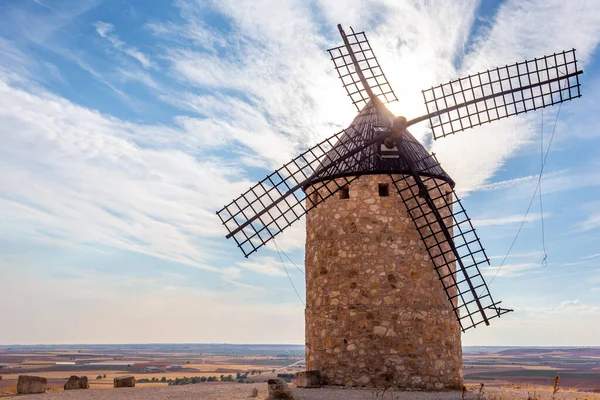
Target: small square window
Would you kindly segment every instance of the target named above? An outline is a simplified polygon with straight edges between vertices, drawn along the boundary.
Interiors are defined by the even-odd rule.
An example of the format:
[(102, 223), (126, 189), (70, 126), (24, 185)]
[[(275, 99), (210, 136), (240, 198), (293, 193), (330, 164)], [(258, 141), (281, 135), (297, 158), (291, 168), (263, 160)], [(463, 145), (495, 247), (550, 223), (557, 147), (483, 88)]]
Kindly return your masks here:
[(380, 183), (378, 184), (378, 188), (379, 196), (381, 197), (385, 197), (389, 196), (389, 184), (385, 183)]
[(312, 205), (315, 206), (319, 203), (319, 195), (317, 191), (315, 191), (311, 196)]
[(345, 186), (340, 189), (340, 193), (339, 198), (342, 199), (348, 199), (349, 197), (349, 187), (347, 186)]

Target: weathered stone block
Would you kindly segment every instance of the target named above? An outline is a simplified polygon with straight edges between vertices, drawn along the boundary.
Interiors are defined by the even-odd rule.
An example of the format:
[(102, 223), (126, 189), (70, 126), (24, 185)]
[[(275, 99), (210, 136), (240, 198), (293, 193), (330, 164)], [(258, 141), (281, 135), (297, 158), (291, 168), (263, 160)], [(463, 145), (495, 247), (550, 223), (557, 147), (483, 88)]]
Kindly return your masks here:
[(90, 389), (89, 388), (88, 380), (87, 376), (70, 376), (70, 377), (64, 386), (64, 390)]
[(44, 393), (47, 387), (47, 380), (46, 378), (35, 376), (21, 375), (18, 377), (17, 388), (17, 394), (33, 394)]
[(304, 388), (316, 388), (321, 387), (322, 381), (320, 371), (316, 370), (307, 370), (309, 371), (304, 371), (296, 373), (296, 386)]
[(114, 380), (114, 388), (131, 387), (135, 387), (135, 385), (136, 381), (134, 376), (122, 376), (120, 377), (115, 377)]
[(290, 390), (287, 384), (287, 382), (282, 379), (279, 378), (275, 379), (268, 379), (268, 395), (269, 395), (268, 399), (294, 399), (294, 395)]

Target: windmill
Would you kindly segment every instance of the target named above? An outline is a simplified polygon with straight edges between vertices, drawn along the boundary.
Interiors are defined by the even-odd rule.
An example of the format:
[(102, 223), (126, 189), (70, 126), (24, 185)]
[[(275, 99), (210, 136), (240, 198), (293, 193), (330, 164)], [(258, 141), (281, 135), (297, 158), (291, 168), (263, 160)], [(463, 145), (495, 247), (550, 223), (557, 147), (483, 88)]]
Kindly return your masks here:
[(358, 114), (347, 128), (307, 150), (256, 184), (217, 213), (228, 231), (227, 238), (233, 238), (247, 258), (293, 223), (306, 215), (306, 369), (319, 371), (327, 384), (357, 386), (393, 386), (431, 389), (458, 388), (462, 386), (461, 333), (510, 312), (493, 299), (479, 267), (490, 263), (475, 230), (454, 188), (455, 182), (406, 128), (427, 120), (435, 139), (500, 119), (556, 104), (581, 96), (577, 62), (574, 49), (473, 74), (423, 91), (427, 114), (413, 119), (393, 115), (384, 105), (397, 99), (364, 33), (352, 30), (349, 35), (338, 25), (344, 44), (328, 50), (340, 79)]

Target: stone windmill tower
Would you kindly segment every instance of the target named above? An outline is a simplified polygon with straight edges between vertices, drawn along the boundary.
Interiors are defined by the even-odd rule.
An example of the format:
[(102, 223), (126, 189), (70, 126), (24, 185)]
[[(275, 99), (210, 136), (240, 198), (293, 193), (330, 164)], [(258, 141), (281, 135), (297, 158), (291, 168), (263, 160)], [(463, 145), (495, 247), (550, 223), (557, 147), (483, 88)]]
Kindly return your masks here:
[(343, 85), (359, 113), (349, 127), (309, 149), (258, 183), (217, 213), (233, 238), (247, 257), (306, 214), (306, 361), (308, 370), (319, 370), (326, 384), (339, 385), (436, 389), (459, 388), (462, 384), (461, 333), (509, 312), (493, 300), (478, 266), (489, 263), (476, 232), (453, 188), (456, 184), (406, 128), (427, 119), (435, 139), (488, 122), (555, 104), (581, 96), (575, 49), (472, 75), (423, 91), (427, 114), (411, 120), (393, 115), (384, 104), (396, 98), (363, 32), (347, 34), (338, 26), (344, 44), (329, 51)]

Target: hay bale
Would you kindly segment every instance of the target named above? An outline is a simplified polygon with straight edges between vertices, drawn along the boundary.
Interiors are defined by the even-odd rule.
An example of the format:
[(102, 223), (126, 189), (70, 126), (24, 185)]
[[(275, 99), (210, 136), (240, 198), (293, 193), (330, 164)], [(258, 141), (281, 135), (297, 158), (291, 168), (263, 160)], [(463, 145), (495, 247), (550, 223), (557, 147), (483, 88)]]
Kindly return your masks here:
[(268, 379), (268, 395), (269, 395), (268, 399), (285, 399), (283, 400), (295, 399), (289, 388), (286, 381), (280, 378), (275, 379)]
[(316, 370), (309, 370), (305, 371), (299, 372), (296, 375), (296, 386), (304, 388), (316, 388), (321, 387), (322, 383), (320, 371)]
[(135, 387), (135, 382), (136, 384), (135, 377), (133, 376), (122, 376), (118, 377), (114, 377), (114, 388), (133, 387)]
[(87, 376), (70, 376), (68, 380), (65, 384), (64, 386), (64, 390), (72, 390), (85, 389), (89, 389), (88, 379)]
[(18, 377), (17, 388), (17, 394), (31, 394), (44, 393), (47, 388), (47, 380), (46, 378), (35, 376), (21, 375)]

